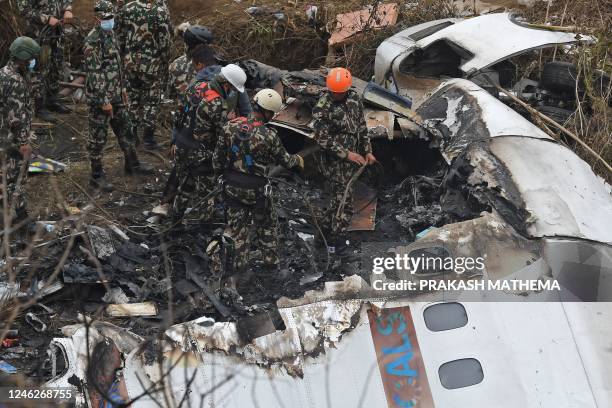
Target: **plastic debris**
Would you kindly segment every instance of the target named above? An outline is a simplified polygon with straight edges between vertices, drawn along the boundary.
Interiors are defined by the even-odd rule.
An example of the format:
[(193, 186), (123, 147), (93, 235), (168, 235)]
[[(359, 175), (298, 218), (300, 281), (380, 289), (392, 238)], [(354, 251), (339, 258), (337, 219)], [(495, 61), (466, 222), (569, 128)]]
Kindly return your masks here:
[(50, 159), (40, 156), (36, 156), (30, 159), (28, 171), (30, 173), (54, 173), (64, 171), (66, 167), (66, 164)]
[(15, 367), (3, 360), (0, 360), (0, 371), (5, 373), (8, 374), (15, 374), (17, 373), (17, 369)]

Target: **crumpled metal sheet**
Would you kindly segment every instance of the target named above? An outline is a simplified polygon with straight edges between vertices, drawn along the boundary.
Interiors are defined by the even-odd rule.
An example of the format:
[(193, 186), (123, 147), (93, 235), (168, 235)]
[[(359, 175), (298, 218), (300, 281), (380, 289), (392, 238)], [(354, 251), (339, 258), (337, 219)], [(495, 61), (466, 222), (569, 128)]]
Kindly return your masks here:
[(525, 207), (532, 215), (533, 222), (526, 228), (531, 237), (558, 236), (581, 238), (612, 244), (612, 193), (610, 185), (606, 184), (603, 179), (595, 175), (590, 166), (567, 147), (544, 140), (512, 137), (492, 140), (489, 144), (490, 151), (506, 166), (515, 185), (525, 203)]
[(286, 368), (289, 373), (301, 373), (303, 360), (307, 355), (333, 346), (342, 339), (342, 334), (352, 326), (354, 317), (360, 312), (362, 300), (351, 300), (343, 301), (327, 300), (298, 306), (278, 309), (287, 328), (252, 340), (246, 345), (239, 336), (235, 322), (216, 322), (212, 319), (203, 317), (190, 322), (174, 325), (166, 331), (166, 336), (179, 345), (185, 351), (191, 350), (194, 345), (198, 352), (220, 351), (242, 356), (247, 362), (266, 366), (277, 363)]
[(418, 114), (422, 117), (424, 125), (439, 139), (440, 147), (442, 154), (449, 163), (454, 158), (471, 143), (495, 137), (506, 136), (523, 136), (542, 139), (553, 140), (550, 136), (509, 107), (498, 100), (486, 91), (472, 82), (464, 79), (452, 79), (442, 83), (417, 109)]

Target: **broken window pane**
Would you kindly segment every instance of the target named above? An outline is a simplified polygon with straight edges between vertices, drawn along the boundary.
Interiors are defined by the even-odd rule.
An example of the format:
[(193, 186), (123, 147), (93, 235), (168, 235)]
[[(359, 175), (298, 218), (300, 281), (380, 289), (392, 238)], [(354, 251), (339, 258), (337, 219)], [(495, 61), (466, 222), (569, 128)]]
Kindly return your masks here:
[(430, 306), (423, 312), (425, 323), (428, 329), (435, 332), (454, 329), (465, 326), (468, 321), (466, 310), (460, 303), (453, 302), (451, 303), (441, 303)]
[(471, 386), (479, 383), (483, 380), (484, 376), (481, 364), (478, 360), (471, 358), (456, 360), (442, 364), (439, 369), (439, 376), (442, 386), (448, 389), (456, 389)]

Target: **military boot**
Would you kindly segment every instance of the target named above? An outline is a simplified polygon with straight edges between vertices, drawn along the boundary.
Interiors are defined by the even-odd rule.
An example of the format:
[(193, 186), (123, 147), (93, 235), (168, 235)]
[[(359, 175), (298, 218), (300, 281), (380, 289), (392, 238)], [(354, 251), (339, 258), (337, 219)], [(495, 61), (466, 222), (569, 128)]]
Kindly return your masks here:
[(55, 112), (62, 114), (66, 114), (71, 112), (71, 110), (61, 102), (57, 95), (50, 95), (49, 97), (48, 95), (46, 106), (50, 111)]
[(125, 165), (124, 167), (126, 175), (142, 175), (153, 174), (154, 169), (151, 165), (144, 163), (140, 163), (136, 153), (136, 151), (133, 147), (128, 150), (124, 152)]
[(91, 170), (90, 187), (94, 189), (109, 192), (113, 190), (113, 185), (106, 180), (101, 160), (92, 160), (91, 165)]
[(154, 128), (150, 127), (145, 127), (143, 130), (143, 140), (144, 148), (148, 150), (156, 150), (160, 148), (160, 147), (157, 143), (154, 137)]
[(36, 116), (40, 119), (47, 122), (52, 123), (56, 123), (57, 121), (52, 115), (50, 111), (45, 107), (44, 99), (42, 98), (37, 98), (35, 101), (35, 106)]

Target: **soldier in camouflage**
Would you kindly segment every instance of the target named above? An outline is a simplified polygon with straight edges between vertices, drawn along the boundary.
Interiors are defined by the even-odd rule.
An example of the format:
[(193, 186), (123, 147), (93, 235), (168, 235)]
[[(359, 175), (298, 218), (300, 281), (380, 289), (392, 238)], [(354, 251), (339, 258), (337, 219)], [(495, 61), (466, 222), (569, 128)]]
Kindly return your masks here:
[(148, 165), (140, 164), (134, 147), (135, 141), (133, 129), (127, 107), (128, 101), (120, 55), (116, 38), (113, 32), (114, 22), (114, 6), (107, 0), (98, 0), (94, 7), (97, 24), (88, 35), (85, 40), (84, 52), (86, 72), (86, 86), (89, 108), (89, 135), (87, 147), (91, 163), (91, 187), (108, 191), (112, 191), (112, 185), (107, 181), (103, 170), (102, 159), (103, 149), (106, 143), (109, 124), (111, 127), (125, 156), (125, 170), (127, 174), (139, 173), (144, 174), (152, 172)]
[[(166, 93), (169, 98), (177, 99), (184, 94), (188, 86), (196, 76), (197, 72), (192, 63), (190, 53), (196, 46), (202, 45), (208, 45), (212, 43), (214, 39), (213, 35), (207, 27), (196, 25), (190, 25), (187, 21), (176, 28), (185, 43), (185, 52), (171, 63), (169, 67), (169, 76), (168, 87)], [(183, 100), (178, 103), (182, 106)]]
[(41, 55), (33, 81), (33, 92), (35, 99), (35, 105), (37, 114), (41, 119), (54, 122), (54, 118), (50, 115), (47, 109), (60, 113), (67, 113), (71, 111), (60, 102), (58, 94), (60, 81), (63, 75), (64, 50), (63, 45), (63, 25), (71, 23), (73, 18), (72, 9), (72, 0), (17, 0), (18, 9), (26, 21), (26, 35), (37, 40), (42, 47)]
[(341, 205), (345, 190), (353, 174), (358, 170), (359, 166), (376, 162), (369, 139), (363, 111), (363, 106), (359, 96), (350, 89), (352, 82), (352, 77), (349, 71), (343, 68), (333, 68), (329, 73), (326, 79), (328, 90), (318, 101), (313, 110), (313, 118), (311, 125), (314, 131), (314, 138), (322, 149), (316, 156), (320, 171), (327, 181), (327, 185), (331, 193), (330, 202), (324, 212), (322, 225), (325, 234), (331, 234), (332, 242), (345, 232), (349, 225), (352, 214), (352, 207), (351, 198), (352, 186), (350, 186), (343, 209), (338, 216), (337, 212)]
[(18, 37), (10, 46), (10, 58), (8, 62), (0, 71), (0, 97), (2, 101), (0, 105), (0, 116), (1, 160), (0, 164), (6, 175), (6, 195), (9, 200), (8, 208), (14, 208), (18, 221), (27, 217), (27, 207), (23, 192), (27, 171), (27, 161), (31, 153), (30, 140), (33, 106), (30, 94), (30, 80), (29, 73), (34, 67), (36, 58), (40, 52), (40, 46), (32, 39), (28, 37)]
[(161, 0), (135, 0), (125, 4), (121, 10), (118, 20), (118, 36), (121, 48), (128, 85), (128, 92), (131, 103), (132, 120), (136, 129), (142, 128), (144, 144), (145, 148), (152, 149), (158, 148), (154, 135), (162, 89), (168, 69), (171, 48), (172, 32), (168, 9), (165, 2)]
[(251, 230), (255, 233), (255, 245), (262, 252), (264, 265), (278, 269), (278, 256), (277, 217), (272, 201), (271, 190), (265, 175), (268, 166), (278, 163), (287, 168), (304, 167), (304, 162), (301, 156), (288, 154), (274, 129), (267, 127), (266, 123), (282, 108), (282, 97), (273, 89), (263, 89), (254, 96), (255, 110), (251, 117), (239, 117), (230, 121), (224, 126), (222, 135), (218, 139), (213, 157), (213, 167), (216, 175), (223, 175), (224, 185), (224, 203), (226, 210), (226, 226), (224, 234), (233, 240), (233, 273), (244, 274), (248, 267)]
[[(179, 220), (183, 215), (192, 197), (201, 197), (216, 188), (216, 181), (214, 177), (212, 166), (212, 154), (217, 142), (218, 136), (228, 119), (235, 116), (238, 98), (238, 92), (244, 92), (244, 84), (246, 80), (246, 75), (242, 69), (236, 65), (230, 64), (222, 68), (219, 74), (211, 81), (202, 80), (199, 74), (206, 69), (206, 60), (210, 61), (211, 53), (202, 52), (194, 55), (192, 61), (198, 72), (196, 79), (189, 87), (187, 91), (188, 102), (183, 111), (183, 117), (175, 129), (177, 153), (181, 158), (181, 169), (177, 171), (179, 181), (172, 212), (175, 221)], [(214, 201), (209, 201), (209, 205), (202, 211), (201, 218), (207, 220), (211, 218), (214, 212)]]

